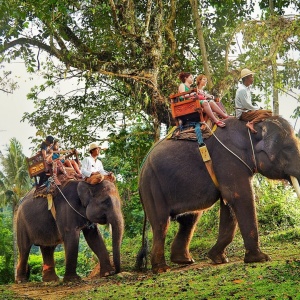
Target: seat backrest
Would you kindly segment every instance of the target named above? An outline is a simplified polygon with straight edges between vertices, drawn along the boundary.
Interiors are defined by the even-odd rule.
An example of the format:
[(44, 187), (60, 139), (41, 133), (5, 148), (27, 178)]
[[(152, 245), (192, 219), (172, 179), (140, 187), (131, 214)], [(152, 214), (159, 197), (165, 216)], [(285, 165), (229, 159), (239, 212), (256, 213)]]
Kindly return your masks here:
[(170, 96), (169, 95), (170, 101), (171, 103), (175, 103), (180, 102), (185, 100), (189, 100), (191, 98), (185, 97), (187, 98), (183, 97), (192, 93), (196, 92), (196, 89), (191, 89), (188, 91), (174, 94), (173, 92)]
[(47, 169), (46, 163), (41, 152), (41, 151), (36, 154), (36, 155), (29, 158), (26, 158), (28, 167), (28, 171), (31, 178), (40, 174), (46, 171)]
[(183, 97), (185, 96), (195, 92), (195, 90), (194, 89), (187, 92), (178, 93), (176, 94), (172, 94), (169, 96), (171, 104), (171, 110), (172, 116), (175, 121), (176, 125), (178, 125), (178, 118), (182, 119), (182, 120), (191, 118), (193, 119), (195, 118), (201, 120), (199, 121), (203, 121), (203, 116), (202, 112), (203, 110), (199, 100), (197, 100), (192, 97)]

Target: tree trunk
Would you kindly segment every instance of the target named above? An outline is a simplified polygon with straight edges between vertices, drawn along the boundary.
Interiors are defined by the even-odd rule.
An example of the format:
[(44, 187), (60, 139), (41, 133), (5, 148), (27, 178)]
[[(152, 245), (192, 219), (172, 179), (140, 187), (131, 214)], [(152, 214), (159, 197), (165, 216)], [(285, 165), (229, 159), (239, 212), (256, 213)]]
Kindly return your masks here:
[(211, 89), (213, 85), (211, 78), (211, 74), (210, 70), (209, 65), (206, 48), (204, 38), (203, 29), (202, 27), (200, 15), (198, 11), (199, 9), (198, 0), (190, 0), (190, 3), (192, 8), (192, 12), (193, 18), (195, 22), (198, 40), (199, 40), (199, 44), (201, 52), (204, 71), (204, 72), (208, 80), (207, 85), (208, 83), (208, 88)]
[(276, 88), (277, 70), (276, 61), (272, 63), (272, 71), (273, 79), (272, 77), (273, 85), (273, 114), (275, 115), (279, 115), (279, 98), (278, 89)]
[[(273, 114), (275, 115), (279, 115), (279, 98), (278, 89), (276, 88), (277, 76), (277, 71), (276, 58), (277, 50), (276, 52), (271, 51), (273, 52), (272, 67), (272, 76), (273, 100)], [(269, 0), (269, 5), (270, 11), (273, 16), (274, 13), (274, 5), (273, 0)], [(273, 48), (276, 50), (276, 47)]]

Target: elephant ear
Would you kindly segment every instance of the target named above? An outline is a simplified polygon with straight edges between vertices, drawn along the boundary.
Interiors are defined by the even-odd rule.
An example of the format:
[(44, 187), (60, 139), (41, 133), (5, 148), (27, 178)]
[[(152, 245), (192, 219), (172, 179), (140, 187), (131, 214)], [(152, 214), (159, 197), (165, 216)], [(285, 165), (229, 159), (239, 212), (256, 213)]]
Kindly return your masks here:
[(91, 198), (92, 198), (92, 192), (88, 183), (81, 181), (83, 182), (79, 182), (77, 187), (77, 191), (82, 204), (85, 207), (87, 207)]
[(273, 162), (276, 158), (281, 148), (280, 145), (283, 142), (281, 134), (282, 132), (282, 128), (272, 120), (265, 120), (262, 124), (261, 129), (262, 127), (261, 134), (261, 139), (257, 144), (255, 148), (256, 152), (260, 152), (262, 151), (266, 153), (270, 161)]

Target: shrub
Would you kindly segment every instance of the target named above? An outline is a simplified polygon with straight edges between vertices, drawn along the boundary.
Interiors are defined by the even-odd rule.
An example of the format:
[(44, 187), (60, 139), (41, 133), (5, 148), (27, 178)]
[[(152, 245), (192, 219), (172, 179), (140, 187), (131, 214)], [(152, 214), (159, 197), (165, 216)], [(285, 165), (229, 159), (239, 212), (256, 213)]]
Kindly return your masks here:
[(286, 229), (295, 227), (296, 225), (300, 223), (300, 204), (295, 194), (293, 189), (290, 185), (283, 181), (272, 181), (262, 177), (263, 176), (257, 176), (254, 180), (254, 187), (256, 196), (258, 196), (257, 201), (258, 221), (260, 226), (263, 231), (268, 232), (273, 231), (279, 229)]
[(43, 263), (42, 256), (39, 254), (30, 254), (28, 262), (30, 270), (30, 276), (29, 280), (37, 282), (42, 281), (42, 267)]

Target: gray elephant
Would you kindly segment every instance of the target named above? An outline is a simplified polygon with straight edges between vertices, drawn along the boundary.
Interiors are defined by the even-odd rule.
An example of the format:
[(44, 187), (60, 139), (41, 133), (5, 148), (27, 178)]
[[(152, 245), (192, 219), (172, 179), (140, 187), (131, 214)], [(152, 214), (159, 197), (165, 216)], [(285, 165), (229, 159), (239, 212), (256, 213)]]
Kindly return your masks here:
[[(238, 224), (244, 241), (245, 251), (244, 262), (260, 262), (270, 260), (269, 256), (261, 251), (259, 245), (257, 219), (251, 180), (256, 171), (271, 179), (284, 179), (293, 183), (299, 197), (300, 161), (300, 152), (299, 141), (295, 136), (293, 129), (287, 121), (280, 117), (272, 117), (256, 125), (257, 134), (249, 134), (244, 122), (234, 118), (226, 119), (226, 128), (219, 128), (215, 131), (215, 135), (205, 140), (212, 162), (213, 167), (219, 187), (214, 184), (202, 159), (196, 142), (183, 140), (164, 140), (158, 143), (148, 155), (140, 172), (139, 185), (139, 190), (144, 211), (151, 225), (153, 233), (153, 242), (151, 254), (152, 269), (154, 273), (163, 272), (169, 269), (165, 259), (164, 250), (166, 233), (171, 219), (176, 219), (179, 224), (179, 229), (171, 247), (171, 261), (180, 264), (188, 264), (194, 262), (189, 250), (189, 245), (197, 222), (203, 211), (209, 208), (220, 199), (220, 212), (219, 235), (216, 243), (208, 253), (208, 257), (215, 263), (224, 263), (228, 261), (226, 254), (226, 247), (232, 242)], [(140, 265), (142, 257), (141, 255), (136, 263)]]
[[(64, 281), (69, 281), (81, 279), (76, 272), (80, 232), (82, 231), (89, 246), (99, 259), (100, 265), (100, 276), (108, 276), (120, 272), (120, 249), (124, 227), (124, 223), (121, 208), (121, 201), (116, 186), (107, 179), (95, 185), (91, 185), (85, 182), (69, 181), (65, 186), (61, 188), (62, 193), (58, 192), (53, 199), (56, 211), (56, 221), (48, 208), (47, 199), (41, 197), (37, 198), (33, 198), (34, 189), (25, 197), (19, 207), (17, 217), (17, 240), (19, 251), (19, 260), (17, 268), (16, 281), (18, 283), (27, 281), (29, 277), (28, 258), (31, 247), (34, 244), (40, 246), (41, 251), (43, 258), (43, 281), (55, 281), (59, 279), (55, 272), (54, 251), (58, 244), (64, 244), (66, 263)], [(101, 235), (96, 225), (97, 224), (111, 224), (112, 230), (113, 258), (114, 268), (110, 261), (109, 255)]]

